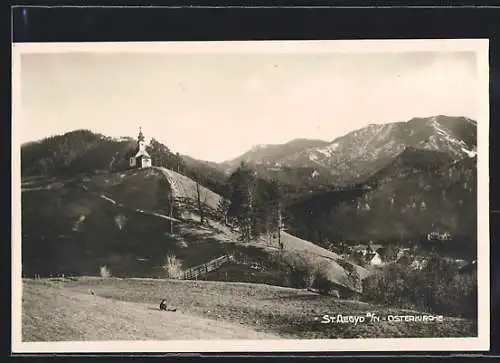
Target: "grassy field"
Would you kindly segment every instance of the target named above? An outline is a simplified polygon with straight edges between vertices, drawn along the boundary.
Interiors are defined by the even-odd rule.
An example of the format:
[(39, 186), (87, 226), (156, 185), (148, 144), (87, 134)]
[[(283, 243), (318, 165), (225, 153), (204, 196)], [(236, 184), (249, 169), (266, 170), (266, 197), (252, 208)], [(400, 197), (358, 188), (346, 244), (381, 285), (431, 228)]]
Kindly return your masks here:
[[(364, 337), (379, 338), (402, 337), (471, 337), (477, 335), (477, 325), (474, 321), (445, 317), (443, 322), (367, 322), (355, 324), (323, 324), (318, 321), (325, 314), (334, 315), (338, 314), (364, 316), (368, 313), (374, 313), (382, 317), (388, 314), (402, 315), (417, 314), (406, 310), (381, 307), (355, 301), (342, 300), (318, 295), (302, 290), (257, 284), (143, 279), (81, 278), (69, 280), (59, 279), (34, 280), (24, 279), (23, 284), (23, 341), (85, 340), (184, 339), (222, 339), (226, 338), (253, 339), (276, 337), (309, 339), (324, 338), (349, 338)], [(162, 298), (166, 299), (169, 307), (177, 308), (177, 312), (158, 312), (157, 307)], [(90, 294), (91, 289), (95, 292), (95, 296)]]

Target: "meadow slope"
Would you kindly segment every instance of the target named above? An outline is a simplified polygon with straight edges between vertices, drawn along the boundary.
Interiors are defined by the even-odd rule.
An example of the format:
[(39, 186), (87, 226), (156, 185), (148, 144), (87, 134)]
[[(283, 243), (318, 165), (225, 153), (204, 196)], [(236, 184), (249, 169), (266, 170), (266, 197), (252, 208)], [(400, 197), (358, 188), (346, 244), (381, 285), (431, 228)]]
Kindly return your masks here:
[[(233, 338), (237, 339), (286, 338), (314, 339), (323, 338), (342, 338), (435, 337), (471, 337), (477, 335), (477, 324), (470, 320), (445, 317), (443, 322), (404, 322), (396, 323), (385, 321), (350, 324), (323, 324), (319, 322), (324, 314), (334, 315), (338, 314), (364, 316), (368, 313), (374, 313), (382, 317), (392, 314), (396, 315), (423, 314), (417, 312), (372, 305), (356, 301), (342, 300), (318, 295), (302, 290), (257, 284), (141, 279), (123, 279), (77, 278), (79, 279), (24, 280), (22, 309), (23, 319), (23, 341), (74, 340), (121, 340), (216, 339)], [(159, 312), (157, 306), (161, 298), (166, 298), (169, 307), (177, 308), (177, 312)], [(91, 288), (95, 295), (89, 293)]]

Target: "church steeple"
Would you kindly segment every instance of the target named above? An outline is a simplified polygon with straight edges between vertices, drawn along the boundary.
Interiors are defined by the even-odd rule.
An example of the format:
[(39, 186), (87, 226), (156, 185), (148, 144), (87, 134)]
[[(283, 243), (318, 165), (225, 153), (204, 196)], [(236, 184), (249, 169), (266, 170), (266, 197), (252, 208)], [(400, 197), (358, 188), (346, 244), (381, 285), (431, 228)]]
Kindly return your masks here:
[(145, 140), (145, 138), (142, 132), (142, 127), (139, 127), (138, 141), (140, 142)]
[(142, 131), (142, 127), (139, 127), (139, 131), (137, 144), (137, 148), (139, 152), (145, 152), (146, 144), (144, 135)]

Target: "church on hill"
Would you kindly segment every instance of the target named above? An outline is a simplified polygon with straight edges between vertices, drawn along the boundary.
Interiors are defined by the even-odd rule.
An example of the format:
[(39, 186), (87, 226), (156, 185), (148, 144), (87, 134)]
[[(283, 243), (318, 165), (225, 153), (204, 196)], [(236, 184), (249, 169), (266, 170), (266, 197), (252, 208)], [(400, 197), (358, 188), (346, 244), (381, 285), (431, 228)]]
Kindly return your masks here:
[(130, 167), (141, 168), (152, 167), (152, 161), (151, 157), (146, 150), (145, 138), (142, 132), (142, 128), (140, 127), (135, 155), (130, 157), (129, 162)]

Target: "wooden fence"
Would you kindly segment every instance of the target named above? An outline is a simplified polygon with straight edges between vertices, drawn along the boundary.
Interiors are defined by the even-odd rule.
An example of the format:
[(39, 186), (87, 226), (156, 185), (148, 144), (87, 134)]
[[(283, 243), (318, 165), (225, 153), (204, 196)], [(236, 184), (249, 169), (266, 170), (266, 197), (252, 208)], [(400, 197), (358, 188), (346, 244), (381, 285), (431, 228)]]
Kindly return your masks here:
[(234, 260), (234, 257), (231, 255), (224, 255), (201, 265), (193, 267), (185, 271), (184, 271), (182, 279), (187, 280), (192, 280), (197, 279), (200, 275), (208, 273), (215, 270), (219, 268), (224, 264)]

